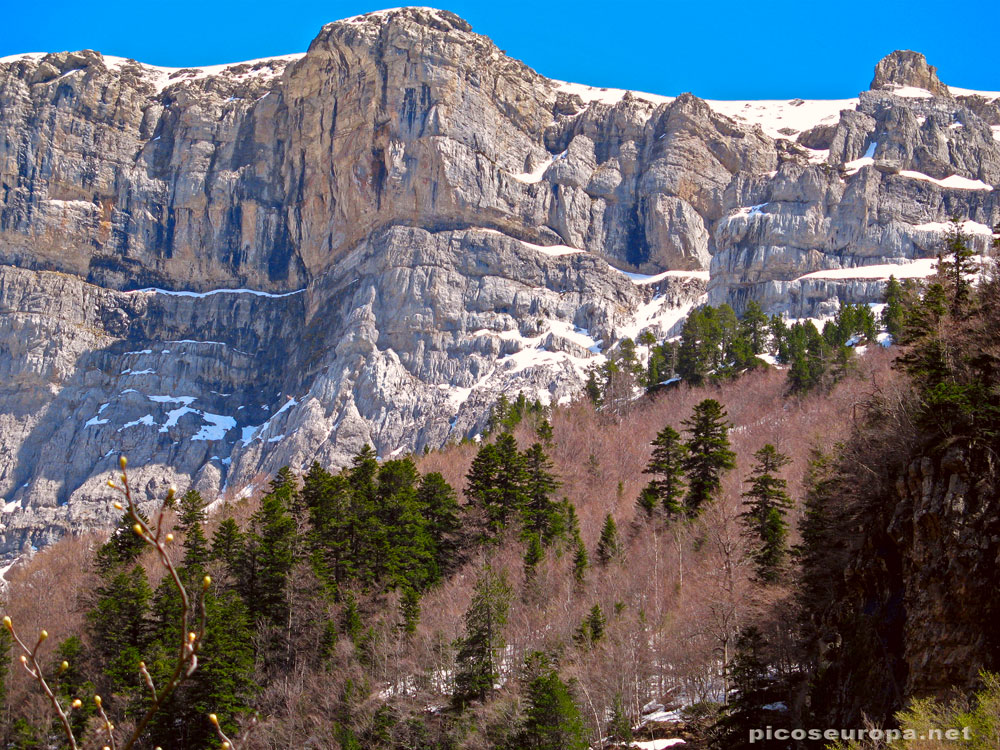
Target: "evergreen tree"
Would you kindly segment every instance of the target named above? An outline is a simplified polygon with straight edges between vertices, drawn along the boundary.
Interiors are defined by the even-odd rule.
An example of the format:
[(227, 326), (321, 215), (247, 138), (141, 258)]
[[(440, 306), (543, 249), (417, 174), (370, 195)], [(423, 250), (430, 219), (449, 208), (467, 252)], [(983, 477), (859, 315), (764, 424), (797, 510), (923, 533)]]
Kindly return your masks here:
[(400, 610), (402, 618), (402, 631), (411, 636), (415, 632), (420, 618), (420, 595), (414, 588), (407, 586), (402, 589), (400, 601)]
[(721, 478), (724, 472), (735, 467), (735, 453), (731, 450), (728, 435), (729, 424), (726, 420), (726, 413), (719, 402), (713, 399), (705, 399), (695, 406), (692, 416), (683, 422), (689, 437), (685, 445), (687, 454), (682, 463), (687, 475), (688, 491), (684, 501), (689, 517), (697, 516), (704, 505), (712, 500), (721, 487)]
[(969, 246), (970, 238), (964, 230), (960, 217), (954, 215), (950, 221), (944, 244), (944, 253), (939, 256), (937, 271), (940, 277), (944, 279), (951, 298), (950, 309), (953, 316), (958, 317), (963, 313), (970, 299), (972, 284), (971, 279), (978, 270), (973, 259), (976, 255), (975, 251)]
[(810, 320), (804, 324), (796, 323), (788, 330), (787, 358), (790, 364), (788, 379), (793, 391), (804, 392), (820, 384), (826, 367), (825, 361), (830, 346)]
[(528, 545), (523, 559), (525, 578), (526, 582), (530, 584), (534, 581), (536, 573), (537, 566), (544, 558), (545, 553), (541, 541), (540, 536), (535, 535), (528, 538)]
[(536, 442), (523, 454), (523, 503), (521, 507), (522, 536), (529, 539), (537, 539), (547, 545), (564, 531), (562, 507), (552, 498), (561, 484), (552, 471), (553, 465), (541, 444)]
[(579, 529), (575, 529), (574, 534), (573, 576), (577, 586), (582, 586), (585, 581), (586, 573), (589, 566), (589, 558), (586, 547), (580, 534)]
[(226, 578), (228, 579), (225, 583), (229, 586), (235, 585), (239, 574), (239, 566), (243, 551), (243, 536), (235, 520), (231, 517), (227, 517), (219, 525), (213, 535), (210, 550), (210, 559), (222, 563)]
[(277, 626), (283, 626), (288, 618), (288, 600), (287, 593), (288, 579), (295, 562), (296, 525), (287, 508), (284, 501), (291, 493), (279, 486), (279, 491), (265, 496), (258, 511), (251, 518), (249, 532), (246, 536), (240, 563), (240, 591), (253, 617)]
[(884, 296), (885, 308), (883, 309), (881, 323), (896, 343), (900, 342), (903, 326), (903, 289), (896, 277), (891, 275), (886, 285)]
[(553, 426), (547, 418), (543, 418), (538, 424), (536, 431), (536, 436), (540, 443), (546, 448), (550, 450), (554, 447), (553, 436)]
[[(64, 706), (72, 704), (73, 700), (95, 694), (95, 687), (82, 668), (86, 653), (83, 643), (79, 637), (74, 635), (63, 640), (55, 650), (56, 664), (60, 665), (52, 670), (52, 674), (47, 677), (48, 682)], [(82, 736), (89, 720), (96, 712), (96, 708), (91, 701), (84, 701), (82, 706), (70, 713), (70, 721), (76, 737)], [(2, 653), (5, 657), (13, 640), (8, 630), (3, 629), (0, 641), (6, 647)], [(5, 658), (2, 664), (3, 676), (6, 677), (9, 662)], [(5, 691), (6, 683), (2, 685)]]
[(134, 521), (126, 513), (121, 518), (105, 544), (98, 550), (96, 562), (97, 571), (102, 575), (115, 571), (136, 561), (138, 557), (145, 548), (146, 542), (133, 531)]
[(748, 342), (752, 355), (760, 355), (767, 350), (769, 334), (769, 321), (756, 300), (750, 300), (746, 306), (741, 321), (741, 330), (744, 337)]
[(499, 540), (509, 521), (512, 514), (517, 512), (524, 503), (525, 470), (523, 456), (518, 450), (516, 439), (508, 432), (498, 436), (496, 443), (481, 446), (467, 476), (466, 496), (472, 504), (483, 509), (486, 515), (485, 541), (495, 542)]
[(491, 692), (500, 676), (501, 655), (505, 646), (504, 631), (507, 621), (512, 594), (505, 571), (495, 571), (488, 563), (482, 570), (476, 582), (471, 603), (465, 614), (465, 634), (457, 643), (455, 687), (453, 698), (460, 708), (472, 700), (484, 701)]
[(141, 565), (134, 564), (130, 567), (118, 566), (105, 572), (95, 590), (96, 601), (87, 614), (90, 637), (102, 665), (103, 676), (110, 691), (134, 695), (142, 690), (138, 669), (150, 640), (149, 608), (152, 594), (145, 572)]
[(632, 725), (624, 706), (624, 702), (621, 693), (619, 692), (615, 694), (612, 705), (611, 718), (608, 725), (607, 733), (609, 738), (617, 741), (627, 747), (631, 746), (633, 740)]
[(205, 502), (198, 490), (190, 489), (181, 496), (178, 502), (177, 528), (181, 533), (186, 534), (196, 525), (203, 524), (206, 516), (205, 509)]
[(756, 626), (748, 626), (741, 630), (737, 639), (734, 657), (726, 667), (731, 693), (725, 716), (721, 722), (722, 740), (721, 746), (737, 749), (756, 747), (749, 740), (750, 730), (766, 725), (783, 725), (784, 721), (780, 713), (764, 710), (764, 706), (776, 702), (775, 686), (770, 676), (771, 666), (764, 637)]
[(596, 551), (598, 560), (602, 566), (606, 565), (614, 560), (620, 559), (624, 553), (616, 524), (612, 515), (608, 513), (604, 522)]
[(585, 392), (588, 398), (595, 407), (599, 407), (603, 405), (603, 387), (599, 376), (600, 370), (595, 366), (588, 371), (588, 376), (585, 385)]
[(679, 434), (669, 425), (659, 432), (653, 442), (652, 456), (643, 473), (650, 474), (655, 477), (644, 490), (640, 498), (640, 505), (650, 513), (658, 504), (671, 518), (681, 512), (681, 499), (683, 495), (683, 475), (686, 450)]
[(527, 686), (527, 706), (524, 726), (517, 739), (516, 746), (528, 750), (586, 750), (588, 746), (585, 728), (578, 708), (564, 683), (544, 655), (537, 652), (528, 657), (528, 670), (533, 676)]
[(416, 500), (427, 523), (427, 531), (433, 541), (436, 567), (440, 575), (449, 572), (456, 560), (458, 552), (461, 527), (460, 510), (454, 489), (449, 485), (440, 473), (434, 472), (423, 476), (418, 487)]
[(749, 479), (750, 487), (743, 495), (746, 508), (741, 517), (747, 535), (751, 537), (755, 546), (754, 556), (757, 580), (771, 584), (779, 579), (787, 554), (788, 525), (785, 517), (786, 511), (793, 506), (786, 490), (787, 482), (776, 474), (791, 461), (787, 456), (777, 451), (773, 445), (767, 444), (755, 453), (755, 465)]

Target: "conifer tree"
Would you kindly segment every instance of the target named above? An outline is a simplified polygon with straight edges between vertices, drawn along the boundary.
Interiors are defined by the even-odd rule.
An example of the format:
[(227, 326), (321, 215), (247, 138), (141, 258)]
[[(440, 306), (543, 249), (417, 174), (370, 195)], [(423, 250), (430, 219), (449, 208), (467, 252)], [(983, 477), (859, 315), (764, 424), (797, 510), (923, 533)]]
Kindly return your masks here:
[(494, 690), (494, 685), (500, 676), (501, 656), (505, 646), (504, 629), (507, 622), (512, 593), (505, 571), (495, 571), (488, 563), (481, 571), (476, 582), (471, 603), (465, 614), (465, 634), (457, 643), (455, 687), (453, 697), (458, 707), (463, 707), (471, 700), (484, 700)]
[(413, 587), (407, 586), (402, 589), (400, 601), (400, 611), (402, 618), (402, 629), (404, 633), (411, 635), (416, 632), (420, 617), (420, 595)]
[(241, 572), (241, 593), (254, 618), (261, 618), (274, 625), (281, 626), (287, 621), (288, 611), (287, 589), (289, 576), (295, 563), (296, 524), (289, 513), (284, 501), (291, 494), (279, 488), (278, 492), (270, 493), (263, 498), (260, 509), (251, 517), (249, 532), (246, 537), (240, 566)]
[(787, 456), (777, 451), (773, 445), (767, 444), (754, 454), (756, 463), (749, 478), (750, 487), (743, 495), (746, 510), (740, 515), (745, 531), (755, 545), (754, 559), (757, 579), (771, 584), (779, 579), (787, 556), (788, 525), (785, 516), (792, 503), (786, 491), (787, 482), (776, 474), (791, 461)]
[(524, 726), (517, 739), (516, 746), (528, 750), (585, 750), (588, 746), (585, 729), (580, 712), (566, 686), (545, 656), (537, 652), (529, 656), (527, 671), (533, 675), (527, 686), (527, 706)]
[(884, 296), (885, 308), (883, 309), (881, 322), (896, 343), (900, 342), (903, 326), (903, 293), (902, 286), (896, 278), (891, 275), (886, 285)]
[(418, 487), (416, 499), (421, 512), (427, 522), (427, 530), (433, 542), (436, 566), (439, 576), (449, 572), (456, 560), (458, 552), (461, 527), (460, 509), (454, 490), (447, 482), (440, 473), (433, 472), (423, 476)]
[(231, 517), (227, 517), (219, 525), (213, 535), (210, 550), (210, 559), (222, 563), (227, 580), (225, 583), (230, 586), (235, 585), (239, 574), (239, 565), (243, 550), (243, 536), (236, 521)]
[(182, 534), (187, 534), (193, 526), (204, 523), (206, 516), (205, 507), (206, 503), (198, 490), (190, 489), (179, 498), (178, 504), (177, 528)]
[(763, 707), (776, 700), (766, 642), (757, 626), (748, 626), (741, 630), (737, 639), (734, 657), (726, 667), (728, 681), (731, 690), (725, 715), (720, 724), (722, 746), (741, 750), (755, 747), (749, 740), (751, 729), (767, 724), (782, 725), (783, 719), (780, 713), (768, 711), (766, 715)]
[(102, 671), (111, 691), (134, 696), (142, 691), (138, 669), (150, 640), (149, 606), (153, 595), (142, 565), (134, 564), (129, 567), (117, 566), (105, 572), (95, 590), (96, 596), (95, 605), (86, 613), (91, 640), (103, 665)]
[(553, 498), (561, 483), (552, 472), (553, 465), (541, 444), (536, 442), (523, 455), (523, 472), (524, 476), (523, 501), (521, 508), (522, 534), (528, 538), (536, 538), (544, 544), (548, 544), (564, 530), (562, 508)]
[(756, 300), (750, 300), (745, 307), (741, 322), (741, 331), (746, 340), (753, 355), (760, 355), (766, 351), (769, 337), (769, 320)]
[(602, 566), (606, 565), (614, 560), (620, 559), (623, 555), (624, 551), (621, 542), (616, 524), (612, 515), (610, 513), (606, 515), (597, 547), (597, 554), (598, 560)]
[[(681, 437), (669, 424), (659, 432), (653, 442), (652, 457), (643, 472), (655, 476), (644, 490), (639, 502), (645, 509), (648, 505), (653, 507), (660, 506), (671, 517), (679, 514), (682, 508), (684, 460), (686, 456), (686, 448), (681, 441)], [(648, 508), (646, 513), (651, 513), (653, 508)]]
[(537, 566), (544, 558), (545, 555), (539, 534), (528, 537), (528, 545), (523, 559), (525, 579), (528, 584), (532, 583), (535, 578)]
[(695, 406), (692, 416), (683, 422), (689, 437), (685, 444), (687, 454), (683, 462), (687, 477), (688, 491), (685, 500), (687, 514), (691, 517), (697, 516), (705, 504), (712, 500), (721, 487), (721, 478), (724, 472), (735, 467), (735, 453), (731, 450), (728, 435), (729, 424), (726, 420), (726, 413), (719, 402), (713, 399), (705, 399)]
[(633, 741), (632, 724), (625, 709), (622, 694), (619, 692), (615, 694), (612, 705), (611, 718), (609, 722), (607, 731), (608, 737), (617, 741), (629, 747)]
[(950, 309), (953, 316), (959, 317), (967, 306), (970, 298), (972, 284), (971, 279), (977, 269), (973, 259), (976, 255), (975, 251), (969, 246), (970, 238), (963, 228), (961, 219), (957, 215), (951, 217), (944, 244), (944, 253), (939, 256), (937, 272), (946, 282), (951, 299)]
[(574, 532), (573, 576), (575, 582), (578, 587), (584, 584), (587, 570), (589, 566), (589, 558), (586, 547), (578, 528)]

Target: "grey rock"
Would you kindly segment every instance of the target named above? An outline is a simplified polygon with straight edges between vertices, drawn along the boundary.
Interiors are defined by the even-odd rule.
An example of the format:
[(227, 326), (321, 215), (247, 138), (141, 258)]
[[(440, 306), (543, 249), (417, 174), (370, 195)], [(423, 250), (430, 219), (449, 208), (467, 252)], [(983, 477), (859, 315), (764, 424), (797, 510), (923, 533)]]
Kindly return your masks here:
[[(120, 452), (128, 453), (140, 498), (150, 503), (172, 483), (225, 501), (257, 485), (284, 464), (300, 471), (314, 459), (341, 466), (366, 442), (386, 457), (478, 434), (497, 395), (523, 393), (552, 404), (576, 397), (588, 371), (626, 334), (674, 335), (683, 312), (703, 298), (741, 308), (750, 297), (791, 316), (827, 315), (842, 301), (878, 301), (882, 280), (817, 278), (812, 273), (935, 256), (941, 232), (929, 228), (957, 212), (990, 227), (1000, 219), (996, 191), (946, 188), (933, 181), (954, 175), (995, 187), (1000, 181), (995, 104), (982, 97), (950, 97), (936, 87), (933, 69), (905, 53), (879, 64), (876, 86), (834, 122), (807, 129), (795, 142), (730, 119), (689, 93), (670, 100), (636, 94), (600, 95), (552, 82), (505, 54), (452, 13), (410, 8), (370, 14), (326, 25), (304, 55), (231, 65), (219, 71), (166, 71), (88, 51), (32, 56), (0, 64), (0, 485), (0, 554), (17, 554), (72, 529), (106, 524), (114, 516), (104, 482)], [(938, 96), (914, 99), (891, 92), (917, 81)], [(654, 283), (637, 283), (617, 269), (650, 274), (679, 271)]]

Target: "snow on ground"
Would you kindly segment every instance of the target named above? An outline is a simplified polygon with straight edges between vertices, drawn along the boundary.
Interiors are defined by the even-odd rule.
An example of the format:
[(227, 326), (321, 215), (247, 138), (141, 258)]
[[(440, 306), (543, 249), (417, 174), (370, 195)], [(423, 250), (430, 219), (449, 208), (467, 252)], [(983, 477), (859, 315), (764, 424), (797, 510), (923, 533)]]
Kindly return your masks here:
[(256, 296), (271, 298), (282, 298), (304, 293), (306, 289), (301, 289), (283, 293), (271, 293), (257, 290), (245, 289), (233, 289), (227, 288), (211, 290), (206, 292), (180, 291), (174, 290), (166, 290), (158, 288), (146, 288), (127, 292), (127, 294), (147, 293), (160, 294), (172, 296), (203, 298), (220, 294), (248, 294)]
[(929, 91), (920, 87), (891, 85), (885, 90), (894, 95), (909, 98), (933, 98), (934, 95)]
[[(253, 440), (258, 438), (262, 438), (265, 432), (270, 428), (271, 424), (279, 415), (295, 406), (299, 403), (294, 397), (289, 397), (283, 405), (266, 421), (260, 425), (254, 426), (246, 426), (242, 428), (241, 439), (243, 443), (248, 443)], [(233, 425), (235, 428), (235, 419)]]
[(667, 748), (685, 744), (685, 740), (678, 738), (672, 738), (670, 739), (659, 739), (647, 741), (637, 741), (630, 744), (630, 748), (637, 748), (640, 750), (664, 750)]
[(948, 86), (949, 89), (953, 96), (980, 96), (987, 99), (1000, 99), (1000, 91), (983, 91), (966, 89), (952, 86)]
[(545, 172), (552, 163), (565, 157), (567, 152), (563, 151), (561, 153), (551, 157), (548, 160), (544, 161), (531, 172), (512, 175), (513, 178), (523, 183), (532, 184), (540, 182)]
[(956, 175), (952, 175), (943, 179), (936, 179), (922, 173), (908, 170), (903, 170), (898, 173), (904, 177), (933, 183), (945, 188), (954, 189), (992, 191), (993, 187), (979, 180), (974, 180)]
[(890, 275), (894, 276), (898, 279), (917, 278), (925, 278), (934, 274), (937, 263), (937, 258), (925, 258), (898, 264), (884, 264), (835, 269), (820, 270), (798, 277), (796, 281), (815, 279), (828, 279), (832, 280), (847, 279), (888, 279)]
[[(970, 235), (976, 235), (993, 236), (993, 230), (988, 226), (984, 224), (972, 221), (964, 221), (961, 226), (963, 232)], [(949, 230), (951, 226), (950, 222), (930, 222), (917, 225), (913, 225), (913, 229), (921, 231), (939, 233), (945, 233)]]
[(638, 308), (631, 321), (623, 325), (616, 327), (616, 334), (620, 337), (627, 337), (635, 341), (644, 330), (651, 329), (658, 329), (657, 339), (665, 335), (669, 335), (674, 326), (685, 319), (692, 309), (705, 301), (704, 296), (698, 299), (677, 307), (667, 306), (667, 300), (659, 295)]
[(670, 270), (653, 275), (647, 275), (629, 272), (612, 267), (615, 270), (627, 277), (637, 285), (648, 285), (653, 284), (668, 278), (691, 278), (703, 280), (707, 282), (709, 279), (709, 271), (696, 271)]
[(0, 58), (0, 64), (16, 62), (24, 60), (37, 60), (49, 53), (39, 52), (29, 52), (27, 53), (22, 53), (1, 57)]
[[(579, 96), (585, 104), (596, 102), (607, 105), (612, 106), (621, 101), (627, 91), (622, 89), (594, 87), (582, 84), (553, 80), (551, 81), (556, 84), (559, 91)], [(667, 104), (673, 101), (677, 97), (672, 97), (636, 91), (629, 91), (634, 97), (651, 102), (656, 105)]]
[[(839, 120), (841, 110), (854, 110), (860, 100), (853, 98), (836, 100), (805, 100), (799, 99), (785, 100), (733, 101), (708, 100), (707, 104), (715, 111), (737, 121), (750, 125), (759, 124), (764, 132), (772, 138), (793, 138), (799, 133), (821, 124), (836, 124)], [(795, 132), (790, 135), (778, 132), (783, 129), (789, 129)]]
[(198, 433), (191, 437), (191, 441), (211, 441), (222, 440), (227, 432), (237, 426), (236, 420), (232, 417), (204, 412), (200, 412), (201, 416), (208, 424), (202, 425)]
[(852, 175), (859, 171), (862, 168), (874, 164), (874, 159), (870, 157), (861, 157), (861, 158), (848, 162), (843, 165), (848, 175)]

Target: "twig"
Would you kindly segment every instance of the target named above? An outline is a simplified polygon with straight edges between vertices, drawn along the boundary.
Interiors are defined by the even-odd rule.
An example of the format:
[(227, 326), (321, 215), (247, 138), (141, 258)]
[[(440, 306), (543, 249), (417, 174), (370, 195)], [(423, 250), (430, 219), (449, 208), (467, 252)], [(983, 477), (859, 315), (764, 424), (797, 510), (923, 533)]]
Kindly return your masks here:
[(221, 742), (221, 746), (223, 750), (238, 750), (231, 740), (227, 736), (223, 731), (216, 715), (213, 713), (208, 715), (209, 721), (213, 726)]
[(189, 596), (166, 549), (166, 544), (173, 540), (172, 534), (163, 535), (163, 520), (165, 509), (173, 500), (176, 491), (171, 488), (161, 506), (154, 531), (141, 516), (133, 497), (126, 470), (127, 461), (123, 455), (120, 459), (121, 471), (121, 487), (109, 480), (109, 486), (120, 491), (126, 500), (125, 512), (133, 522), (133, 531), (156, 550), (161, 563), (167, 571), (180, 597), (181, 605), (180, 617), (181, 635), (176, 664), (170, 677), (161, 690), (157, 691), (147, 670), (141, 665), (140, 670), (152, 695), (151, 704), (136, 726), (122, 750), (132, 750), (147, 725), (181, 682), (197, 669), (197, 655), (205, 632), (206, 616), (204, 604), (204, 595), (212, 581), (207, 575), (203, 580), (203, 591), (199, 601), (199, 627), (197, 631), (189, 630), (191, 607)]
[[(41, 630), (34, 648), (29, 649), (16, 632), (10, 617), (5, 615), (3, 622), (15, 641), (25, 653), (21, 655), (20, 660), (25, 669), (34, 680), (38, 682), (57, 714), (72, 750), (79, 750), (75, 739), (68, 715), (62, 707), (58, 699), (45, 680), (42, 669), (37, 659), (37, 653), (42, 643), (48, 638), (47, 630)], [(75, 700), (71, 707), (79, 707), (79, 703)]]

